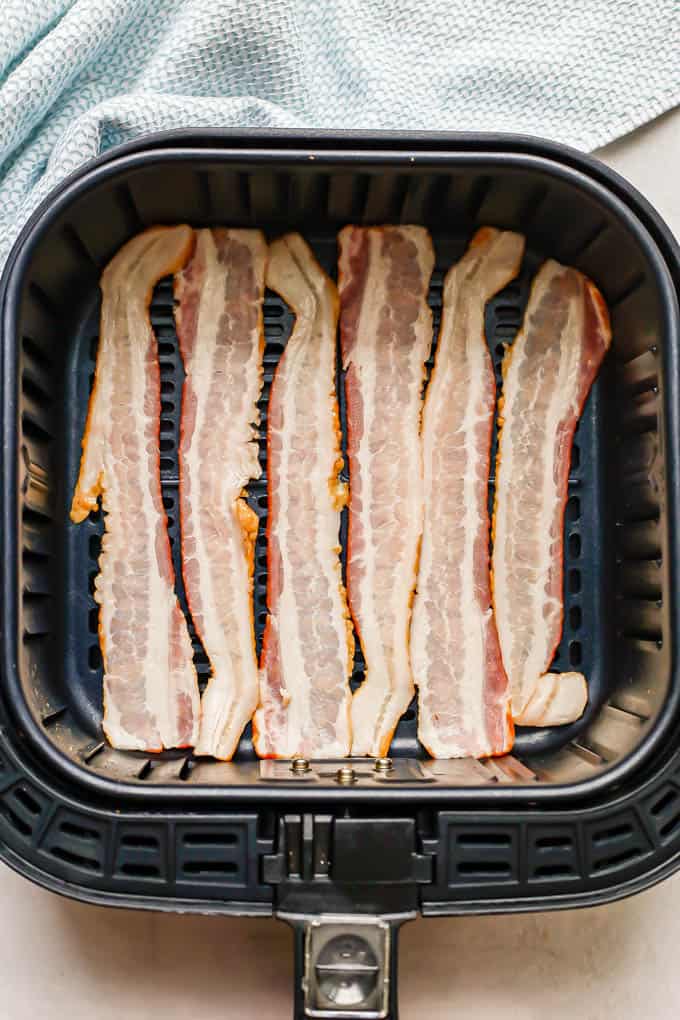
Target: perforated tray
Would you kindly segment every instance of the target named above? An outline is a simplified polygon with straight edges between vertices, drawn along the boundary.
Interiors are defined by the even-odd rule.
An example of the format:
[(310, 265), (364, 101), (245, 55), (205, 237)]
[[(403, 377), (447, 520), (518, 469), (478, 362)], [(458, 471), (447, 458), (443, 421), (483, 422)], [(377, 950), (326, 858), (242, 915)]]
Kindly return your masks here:
[[(603, 549), (597, 539), (604, 480), (599, 464), (602, 424), (598, 381), (583, 413), (572, 454), (570, 493), (565, 516), (564, 634), (554, 660), (554, 668), (581, 668), (589, 678), (589, 707), (585, 716), (572, 727), (517, 731), (516, 752), (553, 749), (569, 742), (589, 721), (605, 697), (604, 626), (601, 558)], [(83, 525), (66, 527), (66, 571), (68, 590), (84, 593), (89, 582), (89, 597), (86, 608), (81, 597), (66, 603), (67, 675), (71, 678), (72, 704), (77, 704), (85, 730), (93, 740), (101, 736), (102, 694), (102, 666), (98, 635), (98, 611), (93, 595), (103, 524), (100, 513)], [(173, 555), (177, 593), (189, 622), (201, 688), (210, 676), (209, 662), (190, 620), (182, 581), (179, 539), (178, 498), (178, 445), (183, 373), (174, 322), (172, 280), (166, 279), (155, 288), (150, 315), (157, 338), (161, 370), (161, 476)], [(261, 421), (259, 451), (262, 476), (248, 486), (248, 501), (261, 519), (256, 548), (254, 587), (256, 642), (259, 657), (266, 614), (266, 528), (267, 502), (266, 426), (269, 391), (276, 365), (292, 328), (293, 316), (283, 300), (267, 290), (264, 307), (265, 350), (264, 359), (264, 384), (259, 405)], [(77, 328), (67, 379), (64, 405), (68, 410), (62, 433), (69, 439), (65, 456), (66, 478), (73, 484), (79, 468), (81, 430), (94, 375), (99, 323), (98, 297)], [(486, 332), (495, 367), (499, 394), (502, 386), (501, 367), (505, 346), (512, 342), (522, 319), (531, 281), (544, 256), (532, 250), (525, 257), (520, 277), (489, 302), (486, 312)], [(437, 265), (431, 282), (429, 302), (434, 314), (433, 351), (439, 327), (443, 274), (465, 251), (467, 237), (436, 240)], [(414, 756), (422, 753), (417, 742), (417, 702), (415, 698), (401, 720), (391, 747), (393, 755)], [(334, 236), (310, 238), (317, 257), (331, 275), (336, 276), (336, 245)], [(355, 690), (365, 675), (363, 659), (358, 641), (351, 686)], [(344, 448), (346, 432), (343, 372), (338, 363), (339, 396)], [(238, 758), (254, 757), (248, 725), (239, 748)], [(342, 561), (345, 569), (347, 510), (343, 511), (341, 527)], [(491, 459), (495, 462), (496, 438), (495, 431)], [(490, 510), (493, 497), (493, 477), (490, 482)]]

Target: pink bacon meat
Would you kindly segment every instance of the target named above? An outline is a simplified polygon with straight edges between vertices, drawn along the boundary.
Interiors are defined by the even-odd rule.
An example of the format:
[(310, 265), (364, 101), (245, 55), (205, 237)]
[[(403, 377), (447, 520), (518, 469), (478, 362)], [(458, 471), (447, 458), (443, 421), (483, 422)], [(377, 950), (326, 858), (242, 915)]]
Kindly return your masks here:
[(296, 756), (315, 758), (345, 756), (350, 750), (350, 693), (348, 681), (353, 655), (353, 639), (342, 581), (339, 548), (340, 512), (347, 494), (338, 477), (342, 465), (337, 403), (334, 384), (338, 300), (335, 286), (321, 269), (301, 236), (291, 233), (271, 244), (266, 284), (282, 296), (296, 314), (295, 325), (276, 370), (268, 408), (268, 472), (269, 476), (267, 617), (261, 663), (260, 704), (253, 723), (255, 748), (261, 757), (289, 758)]
[(496, 476), (496, 493), (494, 514), (493, 597), (504, 665), (511, 684), (513, 717), (517, 724), (532, 726), (560, 725), (580, 718), (587, 702), (586, 678), (579, 672), (547, 673), (561, 636), (563, 620), (563, 526), (573, 434), (586, 399), (612, 338), (606, 306), (596, 286), (579, 272), (551, 260), (542, 266), (534, 281), (522, 328), (505, 357), (503, 397), (499, 405), (500, 436)]
[(175, 592), (167, 525), (161, 497), (159, 446), (160, 434), (160, 376), (156, 340), (150, 323), (149, 306), (153, 287), (161, 278), (180, 269), (191, 253), (194, 232), (187, 226), (152, 228), (133, 238), (118, 253), (103, 272), (101, 324), (95, 381), (90, 400), (79, 476), (72, 502), (71, 519), (79, 523), (95, 510), (100, 496), (104, 512), (105, 530), (94, 597), (99, 606), (99, 632), (104, 664), (104, 731), (112, 746), (149, 751), (194, 745), (198, 733), (199, 697), (190, 638)]
[(257, 403), (262, 385), (263, 327), (262, 308), (267, 247), (263, 234), (255, 230), (206, 229), (198, 231), (194, 256), (175, 283), (177, 329), (186, 375), (183, 393), (180, 453), (180, 502), (182, 533), (182, 569), (186, 594), (193, 621), (211, 665), (212, 674), (201, 702), (201, 720), (196, 752), (228, 761), (233, 755), (243, 730), (256, 709), (258, 688), (252, 600), (254, 548), (258, 524), (257, 516), (244, 499), (244, 485), (261, 474), (253, 426), (258, 420)]
[(435, 256), (427, 230), (412, 226), (365, 228), (350, 226), (341, 231), (339, 265), (342, 357), (346, 375), (350, 493), (347, 578), (350, 607), (366, 662), (366, 678), (352, 699), (353, 755), (386, 755), (396, 726), (414, 693), (409, 650), (409, 630), (423, 515), (422, 461), (419, 436), (425, 364), (432, 343), (432, 317), (426, 299)]
[(491, 602), (489, 560), (488, 478), (496, 393), (493, 366), (485, 338), (484, 317), (486, 303), (518, 274), (525, 241), (519, 234), (484, 228), (477, 232), (466, 254), (448, 273), (444, 281), (442, 322), (433, 373), (426, 394), (422, 433), (425, 515), (417, 586), (411, 628), (411, 655), (415, 681), (419, 692), (419, 739), (434, 758), (501, 755), (511, 749), (513, 738), (509, 683), (503, 667)]

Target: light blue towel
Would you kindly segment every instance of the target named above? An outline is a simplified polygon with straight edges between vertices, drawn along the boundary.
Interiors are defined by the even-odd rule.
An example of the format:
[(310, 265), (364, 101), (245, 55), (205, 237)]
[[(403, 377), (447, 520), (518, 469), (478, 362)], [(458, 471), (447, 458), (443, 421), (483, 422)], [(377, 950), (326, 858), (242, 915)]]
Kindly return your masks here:
[(93, 155), (142, 133), (175, 127), (251, 125), (459, 130), (513, 130), (536, 134), (591, 149), (626, 132), (680, 102), (680, 6), (675, 0), (174, 0), (0, 0), (0, 267), (26, 216), (59, 180)]

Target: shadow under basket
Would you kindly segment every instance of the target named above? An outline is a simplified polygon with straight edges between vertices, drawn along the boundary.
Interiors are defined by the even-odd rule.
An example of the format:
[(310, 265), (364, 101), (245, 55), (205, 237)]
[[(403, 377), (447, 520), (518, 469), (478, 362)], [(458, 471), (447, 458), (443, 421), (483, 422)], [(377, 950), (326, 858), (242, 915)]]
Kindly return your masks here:
[[(625, 182), (597, 162), (559, 146), (517, 136), (308, 134), (207, 131), (150, 136), (86, 165), (52, 193), (27, 223), (5, 267), (0, 293), (2, 317), (2, 673), (0, 691), (0, 855), (31, 878), (85, 899), (160, 908), (288, 914), (359, 911), (383, 915), (517, 909), (594, 902), (637, 889), (674, 868), (680, 841), (680, 727), (678, 723), (678, 309), (679, 261), (674, 240), (651, 207)], [(437, 255), (430, 296), (437, 334), (443, 276), (481, 224), (517, 230), (528, 238), (521, 276), (486, 306), (486, 331), (496, 371), (522, 320), (532, 276), (547, 256), (575, 266), (596, 281), (612, 313), (613, 343), (580, 420), (573, 452), (565, 517), (564, 633), (553, 668), (584, 671), (591, 698), (582, 720), (563, 728), (518, 731), (513, 757), (486, 763), (429, 761), (418, 744), (415, 702), (400, 721), (392, 746), (393, 769), (377, 772), (369, 760), (354, 761), (354, 782), (342, 783), (335, 763), (318, 763), (296, 774), (286, 762), (257, 762), (247, 728), (233, 763), (216, 763), (177, 751), (154, 756), (114, 751), (101, 736), (102, 674), (93, 589), (103, 525), (100, 514), (75, 527), (68, 518), (97, 351), (100, 272), (122, 244), (146, 226), (177, 222), (262, 228), (270, 238), (290, 229), (302, 232), (329, 273), (336, 275), (336, 234), (344, 224), (419, 223), (431, 229)], [(177, 445), (183, 376), (175, 334), (171, 280), (155, 289), (151, 309), (161, 365), (161, 473), (180, 600), (187, 610), (178, 566)], [(263, 436), (272, 373), (290, 332), (293, 317), (280, 298), (268, 292), (265, 299), (265, 382), (260, 403)], [(247, 490), (260, 520), (255, 567), (255, 620), (259, 652), (266, 610), (266, 449), (261, 439), (262, 477)], [(315, 961), (315, 936), (296, 927), (298, 960)], [(192, 632), (201, 684), (209, 678), (208, 660)], [(378, 931), (371, 953), (388, 953), (389, 927)], [(357, 653), (352, 685), (362, 682), (363, 662)]]

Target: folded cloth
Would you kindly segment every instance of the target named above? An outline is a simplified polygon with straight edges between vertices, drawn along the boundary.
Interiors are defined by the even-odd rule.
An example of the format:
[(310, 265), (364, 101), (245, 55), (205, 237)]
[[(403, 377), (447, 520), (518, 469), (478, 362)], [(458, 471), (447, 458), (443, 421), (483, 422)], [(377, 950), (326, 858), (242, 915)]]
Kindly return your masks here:
[(498, 130), (532, 133), (590, 150), (655, 117), (680, 102), (680, 30), (676, 0), (264, 0), (3, 0), (0, 18), (0, 267), (28, 214), (59, 180), (90, 158), (123, 141), (160, 129), (203, 126), (358, 127), (369, 129)]

